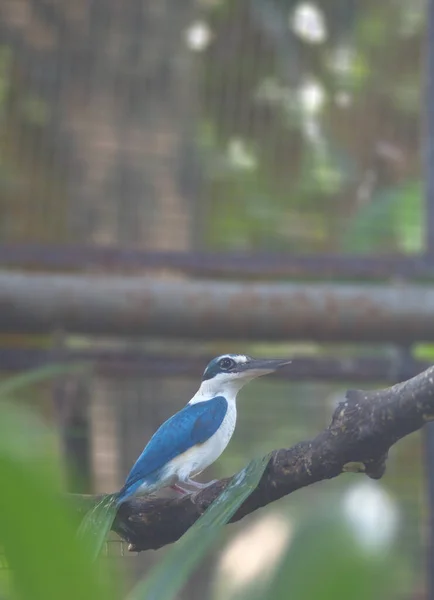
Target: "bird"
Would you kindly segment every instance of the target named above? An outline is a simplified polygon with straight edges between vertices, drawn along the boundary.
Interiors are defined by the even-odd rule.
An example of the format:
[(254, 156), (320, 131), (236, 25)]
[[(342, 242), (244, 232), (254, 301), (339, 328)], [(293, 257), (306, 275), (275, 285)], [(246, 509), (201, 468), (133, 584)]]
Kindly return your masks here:
[(204, 371), (199, 389), (186, 405), (161, 425), (151, 438), (129, 472), (124, 484), (118, 492), (107, 494), (86, 514), (80, 526), (78, 534), (81, 538), (92, 536), (96, 541), (91, 555), (96, 559), (111, 528), (121, 505), (136, 497), (150, 495), (163, 488), (170, 488), (182, 495), (197, 493), (216, 482), (199, 483), (193, 479), (218, 459), (227, 446), (235, 430), (237, 414), (236, 402), (237, 394), (244, 385), (257, 377), (271, 373), (291, 362), (283, 359), (257, 359), (241, 354), (223, 354), (211, 360)]
[(186, 406), (162, 424), (152, 437), (135, 463), (117, 497), (118, 506), (134, 497), (152, 493), (162, 488), (169, 487), (181, 494), (186, 494), (203, 489), (216, 481), (201, 484), (193, 479), (218, 459), (227, 446), (235, 430), (237, 414), (236, 402), (237, 394), (244, 385), (255, 378), (275, 371), (291, 361), (280, 359), (257, 359), (241, 354), (223, 354), (211, 360), (204, 371), (199, 389)]

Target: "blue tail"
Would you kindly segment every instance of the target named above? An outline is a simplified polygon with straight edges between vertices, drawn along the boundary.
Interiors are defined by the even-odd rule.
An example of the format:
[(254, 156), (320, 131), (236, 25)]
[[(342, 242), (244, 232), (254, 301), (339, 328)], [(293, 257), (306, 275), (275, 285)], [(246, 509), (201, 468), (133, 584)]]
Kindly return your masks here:
[(144, 480), (141, 479), (129, 485), (124, 485), (122, 489), (116, 494), (118, 507), (123, 503), (129, 500), (134, 497), (136, 493), (144, 484)]

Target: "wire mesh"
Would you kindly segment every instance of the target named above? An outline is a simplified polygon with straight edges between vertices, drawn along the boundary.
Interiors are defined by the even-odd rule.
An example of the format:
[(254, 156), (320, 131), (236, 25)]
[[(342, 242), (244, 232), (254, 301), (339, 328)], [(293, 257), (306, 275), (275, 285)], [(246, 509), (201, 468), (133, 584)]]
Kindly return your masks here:
[(148, 3), (130, 0), (120, 8), (117, 2), (82, 1), (73, 11), (66, 2), (22, 0), (2, 3), (0, 10), (2, 43), (1, 64), (3, 91), (0, 107), (2, 115), (2, 242), (66, 242), (135, 247), (153, 250), (277, 251), (291, 253), (415, 253), (423, 251), (424, 229), (419, 132), (424, 3), (399, 1), (355, 3), (351, 1), (307, 3), (284, 0), (239, 0), (226, 7), (226, 2), (165, 3), (155, 12)]

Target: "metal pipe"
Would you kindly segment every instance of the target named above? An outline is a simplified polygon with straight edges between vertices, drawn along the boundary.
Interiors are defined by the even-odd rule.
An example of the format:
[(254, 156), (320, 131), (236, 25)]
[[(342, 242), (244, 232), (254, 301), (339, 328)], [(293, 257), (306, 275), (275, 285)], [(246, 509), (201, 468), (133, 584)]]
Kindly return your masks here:
[[(2, 372), (18, 372), (43, 366), (53, 363), (62, 363), (89, 362), (93, 365), (97, 373), (109, 377), (134, 377), (141, 376), (147, 378), (192, 377), (196, 382), (200, 377), (206, 365), (212, 357), (208, 355), (198, 355), (190, 356), (170, 354), (150, 354), (139, 351), (123, 350), (88, 349), (82, 350), (64, 348), (61, 354), (52, 349), (18, 348), (0, 347), (0, 364)], [(392, 384), (396, 382), (397, 376), (403, 367), (393, 358), (366, 357), (294, 356), (290, 365), (273, 374), (273, 378), (290, 381), (356, 382), (362, 384), (379, 382)], [(431, 365), (427, 362), (411, 360), (405, 371), (405, 378), (408, 379), (423, 371)]]
[(380, 342), (434, 341), (434, 287), (418, 285), (378, 285), (244, 283), (207, 281), (161, 280), (149, 278), (38, 274), (23, 274), (0, 272), (0, 332), (40, 333), (62, 328), (71, 333), (141, 336), (146, 335), (188, 339), (293, 340)]
[(271, 253), (216, 253), (148, 251), (132, 248), (30, 243), (1, 243), (0, 248), (0, 264), (12, 268), (35, 267), (40, 270), (45, 269), (76, 269), (93, 268), (112, 271), (139, 270), (156, 271), (161, 270), (192, 274), (196, 276), (217, 277), (259, 277), (263, 279), (271, 279), (296, 277), (322, 279), (361, 279), (382, 280), (394, 277), (404, 277), (411, 280), (430, 279), (434, 278), (434, 262), (427, 256), (391, 255), (373, 255), (365, 256), (332, 254), (310, 255), (291, 255)]
[[(426, 81), (425, 113), (426, 123), (422, 129), (425, 133), (424, 140), (424, 161), (426, 220), (426, 238), (425, 242), (426, 254), (432, 265), (434, 261), (434, 38), (434, 0), (429, 0), (427, 6), (427, 46), (425, 71)], [(427, 477), (427, 497), (429, 509), (427, 526), (428, 532), (427, 555), (427, 578), (427, 600), (434, 600), (434, 423), (428, 423), (424, 436), (425, 444), (425, 453)]]

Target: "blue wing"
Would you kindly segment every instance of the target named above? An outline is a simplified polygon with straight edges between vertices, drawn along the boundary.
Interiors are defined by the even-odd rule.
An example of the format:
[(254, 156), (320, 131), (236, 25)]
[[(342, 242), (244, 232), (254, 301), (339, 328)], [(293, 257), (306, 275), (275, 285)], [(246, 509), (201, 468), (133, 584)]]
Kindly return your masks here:
[(211, 400), (185, 406), (182, 410), (163, 423), (153, 436), (134, 465), (120, 493), (121, 496), (136, 483), (147, 478), (174, 458), (196, 445), (207, 441), (219, 428), (226, 414), (228, 405), (226, 399), (222, 396), (217, 396)]

